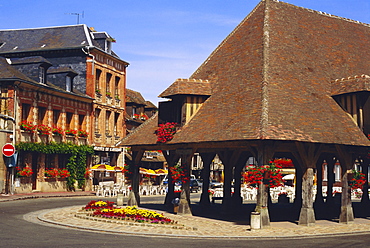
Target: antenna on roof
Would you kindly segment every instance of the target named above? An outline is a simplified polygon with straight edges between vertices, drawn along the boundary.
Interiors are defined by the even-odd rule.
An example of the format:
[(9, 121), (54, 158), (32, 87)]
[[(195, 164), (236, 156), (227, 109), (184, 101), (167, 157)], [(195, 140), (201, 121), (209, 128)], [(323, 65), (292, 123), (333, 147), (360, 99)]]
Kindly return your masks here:
[(83, 19), (84, 17), (84, 11), (81, 12), (83, 13), (66, 13), (64, 14), (73, 15), (77, 15), (77, 24), (79, 24), (80, 15), (81, 15)]

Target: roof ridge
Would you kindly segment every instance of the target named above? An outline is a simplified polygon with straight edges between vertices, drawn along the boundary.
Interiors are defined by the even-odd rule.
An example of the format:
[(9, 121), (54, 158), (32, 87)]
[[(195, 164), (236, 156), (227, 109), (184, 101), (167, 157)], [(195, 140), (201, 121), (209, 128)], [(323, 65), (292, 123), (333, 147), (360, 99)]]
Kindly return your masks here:
[(4, 32), (7, 31), (14, 31), (27, 30), (44, 29), (62, 28), (69, 27), (86, 26), (86, 25), (87, 24), (77, 24), (73, 25), (65, 25), (57, 26), (45, 27), (29, 28), (23, 28), (7, 29), (0, 29), (0, 31)]
[(350, 76), (346, 78), (344, 78), (332, 80), (332, 82), (348, 81), (355, 79), (362, 78), (370, 78), (370, 76), (365, 74), (361, 74), (363, 75), (358, 75)]
[[(328, 13), (321, 11), (311, 9), (299, 6), (285, 2), (277, 0), (273, 0), (271, 1), (278, 2), (279, 2), (293, 6), (297, 8), (303, 9), (313, 13), (315, 13), (329, 17), (338, 19), (343, 20), (354, 23), (359, 24), (370, 27), (370, 25), (369, 23), (365, 23), (351, 19), (343, 17), (342, 17)], [(262, 0), (264, 1), (266, 0)]]

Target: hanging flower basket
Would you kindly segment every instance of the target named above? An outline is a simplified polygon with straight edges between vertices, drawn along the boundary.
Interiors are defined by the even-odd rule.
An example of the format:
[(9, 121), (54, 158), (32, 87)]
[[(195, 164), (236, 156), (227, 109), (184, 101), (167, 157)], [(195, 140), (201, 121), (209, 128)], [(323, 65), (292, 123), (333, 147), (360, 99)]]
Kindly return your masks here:
[(358, 171), (354, 170), (352, 170), (352, 172), (347, 174), (348, 183), (352, 190), (353, 189), (362, 189), (363, 186), (366, 182), (366, 178), (365, 174), (362, 173)]
[(284, 181), (282, 178), (281, 170), (281, 166), (274, 164), (271, 160), (270, 163), (271, 164), (258, 167), (259, 166), (248, 166), (246, 170), (243, 174), (244, 179), (246, 183), (250, 185), (252, 187), (257, 187), (260, 185), (264, 184), (269, 187), (275, 187), (282, 186), (284, 185)]
[(178, 124), (173, 122), (168, 122), (164, 124), (160, 124), (158, 129), (156, 130), (157, 140), (158, 143), (165, 143), (173, 139), (174, 135), (176, 132), (176, 128)]

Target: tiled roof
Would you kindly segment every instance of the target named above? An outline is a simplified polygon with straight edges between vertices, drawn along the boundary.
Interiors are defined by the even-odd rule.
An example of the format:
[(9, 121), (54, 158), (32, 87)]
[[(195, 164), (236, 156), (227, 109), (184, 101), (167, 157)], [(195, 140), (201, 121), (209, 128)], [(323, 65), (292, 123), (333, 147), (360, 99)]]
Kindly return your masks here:
[[(299, 7), (279, 1), (266, 0), (260, 2), (256, 7), (214, 51), (190, 78), (212, 81), (212, 93), (192, 119), (180, 130), (168, 144), (252, 140), (278, 140), (368, 146), (370, 142), (354, 122), (341, 108), (331, 96), (334, 91), (332, 81), (352, 75), (370, 74), (370, 54), (363, 51), (370, 46), (370, 26), (354, 21)], [(139, 144), (134, 141), (139, 139), (141, 145), (147, 137), (146, 145), (155, 143), (154, 133), (144, 132), (136, 132), (135, 137), (131, 137), (132, 145)]]
[(332, 95), (336, 95), (348, 93), (352, 92), (369, 91), (370, 91), (370, 76), (364, 74), (360, 76), (347, 77), (349, 78), (336, 79), (336, 80), (331, 82), (331, 93)]
[(1, 57), (0, 58), (0, 80), (21, 80), (36, 83), (34, 84), (38, 84), (39, 83), (31, 79), (22, 73), (20, 72), (15, 68), (10, 65), (5, 58)]
[(139, 92), (130, 89), (126, 89), (126, 103), (134, 103), (144, 105), (146, 105), (146, 101), (145, 100)]
[(208, 80), (194, 79), (183, 79), (179, 78), (169, 87), (163, 92), (159, 95), (159, 97), (166, 98), (166, 97), (170, 97), (176, 95), (201, 95), (210, 96), (212, 92), (211, 85), (211, 84)]
[(69, 67), (65, 66), (61, 66), (59, 67), (50, 67), (47, 72), (47, 74), (53, 74), (64, 73), (68, 73), (76, 75), (78, 75), (78, 73), (76, 71)]
[(146, 103), (145, 108), (146, 109), (157, 109), (157, 105), (156, 107), (152, 102), (148, 101), (145, 101), (145, 105)]
[[(77, 49), (89, 46), (93, 46), (104, 51), (106, 49), (101, 46), (97, 40), (94, 40), (94, 36), (95, 32), (91, 31), (85, 24), (78, 24), (80, 25), (61, 26), (40, 28), (18, 29), (0, 30), (0, 54), (4, 54), (24, 52), (41, 51), (68, 49)], [(110, 36), (104, 32), (96, 32), (96, 36), (101, 36), (102, 33), (106, 36), (102, 37)], [(119, 58), (114, 52), (110, 53), (115, 57)]]

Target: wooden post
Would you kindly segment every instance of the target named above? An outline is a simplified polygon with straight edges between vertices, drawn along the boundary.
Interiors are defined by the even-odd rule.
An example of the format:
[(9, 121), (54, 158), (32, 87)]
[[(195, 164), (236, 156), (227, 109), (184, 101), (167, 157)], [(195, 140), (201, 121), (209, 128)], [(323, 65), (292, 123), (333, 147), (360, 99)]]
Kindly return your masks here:
[(331, 157), (326, 160), (327, 162), (327, 179), (328, 177), (327, 186), (327, 192), (326, 205), (331, 208), (332, 208), (334, 203), (333, 192), (333, 185), (335, 180), (334, 175), (334, 167), (336, 160), (332, 157)]
[(299, 225), (304, 225), (308, 226), (316, 224), (315, 223), (315, 216), (313, 206), (313, 168), (307, 168), (302, 178), (302, 205), (299, 220)]
[(133, 149), (132, 154), (132, 159), (130, 167), (131, 167), (133, 173), (132, 178), (132, 183), (131, 188), (132, 186), (132, 192), (130, 192), (128, 200), (127, 205), (132, 206), (136, 205), (137, 206), (141, 205), (140, 204), (139, 185), (140, 176), (139, 173), (139, 167), (141, 160), (142, 157), (144, 153), (144, 150), (134, 151)]
[(318, 160), (320, 156), (321, 152), (322, 145), (318, 145), (311, 143), (296, 142), (296, 146), (297, 148), (298, 154), (296, 154), (296, 159), (299, 160), (301, 167), (303, 171), (302, 182), (302, 203), (299, 220), (299, 225), (304, 225), (309, 226), (315, 224), (315, 215), (313, 205), (313, 168), (315, 167)]
[(349, 170), (353, 167), (354, 161), (355, 161), (350, 153), (348, 153), (344, 147), (340, 145), (336, 145), (336, 149), (339, 155), (341, 167), (342, 167), (342, 176), (341, 180), (342, 188), (341, 211), (339, 218), (339, 222), (347, 224), (350, 223), (354, 221), (354, 216), (352, 207), (351, 196), (351, 189), (348, 184), (348, 170)]
[(210, 165), (215, 156), (215, 153), (200, 153), (203, 163), (203, 169), (201, 173), (201, 178), (203, 179), (202, 192), (200, 200), (200, 204), (203, 209), (210, 206), (210, 199), (208, 191), (209, 187), (210, 179)]
[[(263, 184), (262, 184), (258, 186), (257, 197), (257, 202), (256, 206), (255, 211), (260, 213), (261, 223), (261, 228), (266, 228), (270, 227), (270, 219), (268, 210), (269, 188), (269, 187)], [(272, 142), (264, 141), (266, 142), (261, 142), (257, 148), (257, 150), (255, 153), (257, 156), (257, 160), (258, 166), (260, 166), (267, 165), (274, 154), (275, 144), (276, 143)]]
[(168, 151), (163, 151), (163, 154), (167, 162), (168, 166), (168, 173), (167, 177), (168, 181), (167, 180), (168, 190), (165, 199), (164, 203), (167, 208), (169, 209), (173, 207), (172, 201), (174, 198), (175, 197), (174, 192), (174, 186), (172, 178), (172, 174), (170, 168), (176, 165), (179, 159), (179, 157), (176, 153), (175, 150), (166, 150)]
[(223, 163), (224, 167), (224, 185), (223, 192), (222, 211), (227, 212), (231, 210), (233, 206), (233, 204), (231, 196), (231, 184), (233, 176), (233, 169), (240, 156), (241, 152), (238, 150), (235, 150), (231, 151), (225, 151), (218, 153), (219, 156)]
[(322, 191), (323, 186), (322, 179), (323, 175), (322, 171), (323, 167), (322, 166), (323, 162), (320, 158), (320, 160), (318, 160), (316, 165), (317, 173), (316, 182), (317, 180), (317, 192), (315, 201), (315, 205), (320, 206), (321, 206), (325, 203), (324, 202)]
[(191, 209), (190, 206), (190, 180), (191, 169), (190, 165), (191, 163), (192, 157), (194, 153), (192, 149), (180, 149), (176, 150), (176, 152), (181, 158), (181, 166), (184, 170), (185, 172), (185, 176), (190, 179), (185, 182), (182, 183), (182, 189), (180, 199), (178, 215), (192, 215)]

